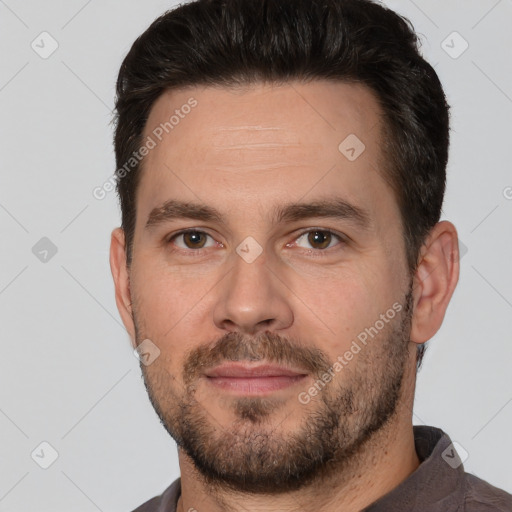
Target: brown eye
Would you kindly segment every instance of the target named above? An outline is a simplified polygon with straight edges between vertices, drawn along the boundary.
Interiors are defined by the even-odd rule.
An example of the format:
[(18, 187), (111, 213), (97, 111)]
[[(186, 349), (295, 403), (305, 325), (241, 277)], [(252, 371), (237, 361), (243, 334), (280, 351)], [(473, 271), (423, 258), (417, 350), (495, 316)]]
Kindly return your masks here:
[(323, 249), (328, 248), (332, 240), (332, 233), (325, 231), (316, 230), (308, 233), (308, 241), (311, 246), (316, 249)]
[(192, 232), (187, 232), (182, 234), (184, 243), (187, 247), (192, 249), (195, 248), (203, 248), (206, 243), (206, 237), (204, 233), (194, 231)]
[(303, 232), (295, 241), (294, 243), (289, 245), (290, 246), (294, 245), (306, 249), (313, 250), (320, 252), (338, 245), (342, 244), (344, 240), (341, 235), (334, 233), (327, 229), (311, 229), (311, 230)]
[(201, 249), (211, 247), (215, 245), (215, 241), (211, 236), (204, 232), (196, 230), (190, 230), (186, 231), (183, 231), (174, 235), (169, 242), (181, 249), (185, 250), (196, 249)]

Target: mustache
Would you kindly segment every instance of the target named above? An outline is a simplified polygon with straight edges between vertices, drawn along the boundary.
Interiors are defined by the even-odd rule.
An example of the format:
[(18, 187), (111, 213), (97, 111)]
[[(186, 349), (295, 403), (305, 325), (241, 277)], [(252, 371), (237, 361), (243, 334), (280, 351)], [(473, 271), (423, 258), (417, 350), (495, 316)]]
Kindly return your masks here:
[(201, 373), (226, 361), (248, 361), (252, 362), (261, 361), (291, 366), (299, 370), (317, 375), (324, 373), (330, 368), (331, 364), (325, 353), (318, 349), (305, 346), (297, 341), (293, 341), (270, 331), (264, 331), (252, 337), (239, 332), (228, 332), (218, 340), (190, 351), (185, 358), (185, 363), (183, 369), (183, 381), (188, 384), (197, 378)]

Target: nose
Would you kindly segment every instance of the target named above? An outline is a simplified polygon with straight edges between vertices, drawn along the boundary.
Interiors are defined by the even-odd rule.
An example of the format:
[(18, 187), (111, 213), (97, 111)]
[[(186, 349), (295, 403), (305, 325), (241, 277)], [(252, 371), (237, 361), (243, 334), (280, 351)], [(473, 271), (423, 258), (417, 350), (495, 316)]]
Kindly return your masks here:
[(213, 312), (215, 325), (220, 329), (227, 331), (237, 331), (251, 335), (255, 335), (262, 331), (287, 329), (293, 322), (293, 311), (290, 304), (291, 292), (277, 276), (275, 272), (266, 264), (264, 254), (249, 264), (234, 253), (234, 267), (221, 282)]

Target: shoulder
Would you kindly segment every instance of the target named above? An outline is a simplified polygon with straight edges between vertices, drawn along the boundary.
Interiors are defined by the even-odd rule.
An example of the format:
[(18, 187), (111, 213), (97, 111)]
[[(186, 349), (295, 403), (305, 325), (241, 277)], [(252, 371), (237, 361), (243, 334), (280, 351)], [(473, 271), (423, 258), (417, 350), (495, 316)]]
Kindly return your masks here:
[(512, 512), (512, 495), (503, 490), (493, 486), (487, 482), (471, 474), (466, 473), (465, 478), (465, 489), (464, 512)]
[(181, 482), (179, 477), (159, 496), (154, 497), (136, 508), (133, 512), (176, 512), (176, 505), (181, 492)]
[(147, 501), (143, 504), (136, 508), (133, 512), (158, 512), (160, 507), (161, 501), (161, 496), (157, 496)]

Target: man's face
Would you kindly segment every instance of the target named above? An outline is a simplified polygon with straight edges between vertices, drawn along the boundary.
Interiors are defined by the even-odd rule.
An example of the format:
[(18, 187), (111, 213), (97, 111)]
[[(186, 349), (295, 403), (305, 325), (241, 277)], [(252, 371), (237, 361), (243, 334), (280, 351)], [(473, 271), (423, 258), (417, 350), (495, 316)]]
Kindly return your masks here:
[[(376, 98), (363, 86), (317, 81), (308, 85), (258, 86), (236, 91), (220, 88), (191, 88), (162, 94), (151, 110), (144, 136), (150, 136), (159, 143), (147, 155), (137, 195), (137, 217), (130, 274), (130, 287), (137, 343), (149, 338), (161, 351), (154, 363), (142, 367), (150, 398), (166, 427), (206, 477), (252, 491), (282, 490), (306, 483), (330, 459), (344, 461), (395, 413), (405, 368), (413, 359), (409, 342), (411, 289), (398, 207), (393, 193), (382, 177), (384, 130)], [(181, 119), (158, 141), (152, 132), (179, 109)], [(198, 106), (181, 109), (193, 96)]]

